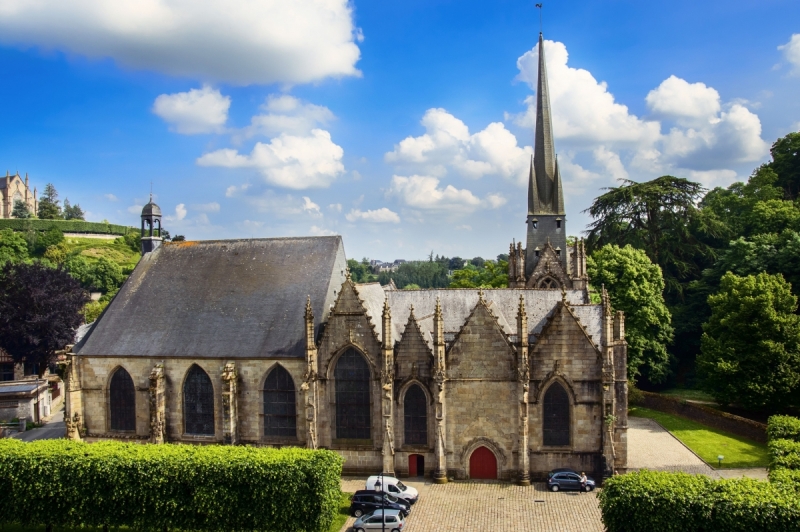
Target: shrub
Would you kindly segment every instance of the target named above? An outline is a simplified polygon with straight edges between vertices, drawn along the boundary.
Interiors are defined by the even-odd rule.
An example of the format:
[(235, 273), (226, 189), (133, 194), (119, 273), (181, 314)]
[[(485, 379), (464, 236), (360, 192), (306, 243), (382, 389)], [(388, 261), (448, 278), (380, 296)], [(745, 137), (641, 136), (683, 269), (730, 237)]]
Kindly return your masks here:
[(80, 220), (27, 219), (0, 219), (0, 229), (11, 229), (15, 231), (34, 231), (45, 232), (55, 227), (65, 233), (83, 233), (106, 234), (124, 235), (135, 228), (131, 227), (101, 222), (88, 222)]
[(788, 490), (789, 492), (793, 492), (800, 496), (800, 470), (794, 470), (782, 468), (774, 469), (769, 472), (769, 479), (772, 484), (778, 488)]
[(768, 421), (767, 432), (769, 440), (786, 439), (796, 441), (800, 441), (800, 418), (779, 415), (775, 415), (770, 417)]
[(629, 378), (628, 383), (628, 401), (629, 405), (635, 406), (644, 404), (644, 395), (640, 389), (636, 387), (635, 382)]
[(53, 440), (24, 443), (17, 440), (0, 440), (0, 489), (4, 495), (0, 500), (0, 523), (20, 522), (24, 525), (87, 526), (129, 527), (136, 530), (176, 529), (201, 531), (214, 530), (326, 531), (338, 509), (342, 459), (334, 452), (292, 448), (274, 449), (253, 447), (131, 444), (116, 442), (84, 443), (65, 440)]
[(791, 469), (800, 470), (800, 442), (784, 439), (771, 440), (768, 445), (771, 459), (770, 469), (784, 468)]
[(609, 532), (670, 531), (703, 532), (712, 530), (716, 532), (744, 532), (758, 530), (800, 531), (800, 499), (792, 491), (774, 486), (770, 483), (746, 478), (714, 481), (704, 476), (665, 472), (642, 471), (608, 479), (599, 497), (603, 521)]

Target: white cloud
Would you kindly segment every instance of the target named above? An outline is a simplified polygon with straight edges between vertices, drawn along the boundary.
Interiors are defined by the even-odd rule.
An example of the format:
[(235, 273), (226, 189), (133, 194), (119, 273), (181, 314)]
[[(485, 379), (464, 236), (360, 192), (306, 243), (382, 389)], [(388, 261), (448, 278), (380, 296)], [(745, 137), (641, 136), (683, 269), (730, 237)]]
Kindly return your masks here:
[(106, 200), (114, 202), (118, 201), (118, 199), (114, 194), (108, 193), (109, 194), (105, 194), (104, 197)]
[(221, 208), (219, 203), (215, 202), (209, 202), (211, 203), (199, 204), (193, 204), (192, 209), (199, 212), (208, 213), (210, 212), (213, 213), (219, 212)]
[(397, 197), (405, 204), (411, 207), (434, 211), (444, 211), (458, 213), (467, 213), (483, 207), (488, 208), (496, 208), (505, 204), (506, 200), (499, 194), (489, 194), (485, 200), (480, 199), (467, 189), (458, 189), (451, 185), (441, 188), (439, 179), (435, 177), (415, 175), (408, 177), (394, 175), (392, 179), (389, 194)]
[(238, 84), (305, 83), (333, 76), (360, 75), (355, 66), (360, 54), (357, 44), (360, 32), (353, 24), (352, 4), (347, 0), (306, 0), (302, 1), (264, 0), (249, 2), (174, 0), (86, 0), (74, 1), (52, 0), (4, 0), (0, 6), (0, 41), (9, 44), (19, 44), (66, 50), (91, 57), (110, 57), (129, 67), (157, 70), (169, 74)]
[(715, 118), (720, 110), (720, 95), (716, 90), (700, 82), (690, 83), (672, 74), (656, 88), (649, 92), (645, 99), (648, 106), (654, 114), (690, 123), (706, 122)]
[(384, 207), (379, 209), (373, 210), (362, 211), (358, 209), (353, 209), (345, 215), (347, 221), (352, 222), (363, 221), (377, 223), (400, 223), (400, 218), (398, 214)]
[(249, 155), (243, 155), (233, 149), (223, 149), (205, 154), (196, 160), (199, 166), (216, 166), (228, 168), (256, 168), (269, 184), (293, 189), (322, 188), (328, 187), (345, 170), (342, 161), (343, 149), (331, 141), (330, 132), (314, 128), (308, 136), (299, 136), (283, 134), (267, 143), (257, 142)]
[(450, 168), (466, 178), (478, 178), (488, 175), (497, 175), (520, 183), (525, 180), (526, 170), (532, 151), (531, 147), (519, 147), (515, 136), (500, 122), (491, 123), (484, 129), (474, 134), (470, 134), (468, 127), (460, 120), (440, 107), (427, 110), (421, 121), (426, 131), (423, 135), (417, 137), (409, 136), (396, 145), (394, 150), (385, 154), (385, 160), (400, 167), (416, 170), (429, 175), (444, 176)]
[[(187, 214), (187, 209), (185, 208), (185, 204), (181, 203), (176, 206), (174, 215), (169, 215), (165, 216), (165, 220), (172, 221), (180, 221), (185, 219)], [(207, 217), (205, 217), (205, 221), (208, 221)]]
[(226, 197), (234, 197), (238, 196), (245, 191), (250, 188), (250, 184), (246, 183), (239, 186), (233, 185), (227, 187), (225, 193)]
[(335, 212), (340, 213), (342, 212), (342, 206), (339, 202), (334, 204), (329, 204), (327, 208)]
[(273, 136), (281, 134), (303, 135), (307, 134), (313, 129), (320, 126), (324, 126), (334, 120), (335, 116), (327, 107), (304, 102), (290, 95), (270, 95), (261, 107), (264, 113), (256, 115), (251, 118), (251, 124), (236, 135), (235, 140), (252, 137), (256, 135)]
[(205, 84), (201, 89), (192, 89), (186, 92), (159, 95), (154, 102), (152, 111), (170, 125), (170, 129), (182, 134), (219, 133), (223, 131), (226, 122), (231, 101), (228, 96), (223, 96), (219, 91)]
[(143, 205), (135, 205), (129, 206), (127, 209), (128, 212), (134, 214), (140, 215), (142, 211), (143, 207)]
[(778, 46), (778, 50), (783, 51), (785, 58), (793, 67), (793, 73), (800, 75), (800, 33), (792, 35), (789, 41), (785, 44)]
[(310, 229), (310, 234), (317, 236), (333, 236), (337, 234), (336, 232), (323, 228), (313, 225)]
[(303, 211), (307, 212), (313, 215), (320, 216), (322, 215), (319, 205), (315, 203), (307, 196), (303, 196)]

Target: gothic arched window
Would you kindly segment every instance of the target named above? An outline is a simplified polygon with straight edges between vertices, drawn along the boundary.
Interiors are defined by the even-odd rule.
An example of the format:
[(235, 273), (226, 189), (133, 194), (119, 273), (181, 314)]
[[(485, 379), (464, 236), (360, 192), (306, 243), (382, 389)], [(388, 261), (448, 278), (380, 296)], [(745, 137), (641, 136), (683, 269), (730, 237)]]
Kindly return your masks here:
[(546, 277), (540, 281), (538, 287), (546, 289), (554, 289), (559, 287), (558, 282), (554, 279), (550, 277)]
[(554, 382), (548, 389), (544, 395), (543, 408), (543, 444), (546, 446), (566, 446), (570, 445), (570, 409), (569, 396), (563, 386), (559, 382)]
[(136, 431), (135, 395), (135, 390), (133, 380), (127, 371), (120, 366), (114, 373), (110, 382), (109, 398), (110, 414), (110, 429), (116, 431)]
[(296, 398), (294, 382), (286, 369), (279, 365), (270, 372), (265, 381), (263, 392), (264, 410), (264, 436), (296, 438)]
[(371, 439), (370, 391), (370, 372), (366, 361), (362, 355), (351, 347), (339, 358), (334, 372), (336, 409), (336, 437), (340, 439)]
[(404, 404), (404, 430), (405, 428), (404, 440), (405, 444), (427, 444), (427, 400), (423, 391), (419, 385), (414, 384), (410, 386), (405, 395)]
[(206, 372), (197, 365), (192, 365), (185, 379), (183, 391), (183, 398), (185, 433), (195, 435), (215, 435), (214, 410), (214, 392), (212, 382)]

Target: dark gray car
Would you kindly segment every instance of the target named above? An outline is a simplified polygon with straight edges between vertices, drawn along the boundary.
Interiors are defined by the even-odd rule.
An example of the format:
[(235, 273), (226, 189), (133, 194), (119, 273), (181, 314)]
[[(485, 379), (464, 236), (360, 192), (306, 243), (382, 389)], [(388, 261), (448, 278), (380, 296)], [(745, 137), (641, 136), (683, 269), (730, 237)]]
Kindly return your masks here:
[(584, 489), (580, 480), (581, 474), (571, 469), (561, 468), (555, 469), (548, 474), (547, 485), (548, 489), (554, 492), (561, 490), (584, 490), (588, 492), (595, 489), (595, 482), (592, 478), (587, 476), (587, 481)]

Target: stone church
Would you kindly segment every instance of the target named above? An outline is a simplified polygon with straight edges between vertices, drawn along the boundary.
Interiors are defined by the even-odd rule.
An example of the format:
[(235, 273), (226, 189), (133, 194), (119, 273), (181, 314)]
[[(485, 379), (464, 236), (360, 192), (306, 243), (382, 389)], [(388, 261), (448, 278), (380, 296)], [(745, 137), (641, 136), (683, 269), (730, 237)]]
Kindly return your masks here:
[(540, 53), (535, 153), (530, 170), (526, 246), (511, 244), (508, 288), (399, 290), (375, 284), (356, 284), (349, 278), (341, 236), (160, 243), (160, 210), (151, 200), (142, 213), (143, 257), (99, 320), (82, 330), (78, 342), (67, 349), (61, 364), (67, 387), (67, 434), (74, 439), (296, 446), (332, 449), (343, 455), (345, 473), (425, 475), (444, 483), (449, 478), (488, 478), (513, 480), (524, 485), (555, 467), (570, 467), (600, 476), (626, 470), (627, 391), (624, 315), (613, 311), (603, 290), (598, 304), (591, 304), (583, 242), (567, 245), (563, 191), (554, 148), (544, 55)]
[(35, 216), (38, 211), (38, 202), (36, 188), (32, 192), (29, 186), (29, 181), (27, 173), (22, 179), (17, 171), (13, 176), (7, 170), (7, 174), (4, 178), (0, 176), (0, 217), (5, 218), (11, 218), (15, 202), (20, 200), (27, 206), (30, 213)]

